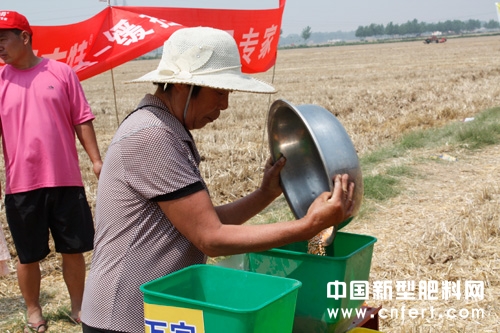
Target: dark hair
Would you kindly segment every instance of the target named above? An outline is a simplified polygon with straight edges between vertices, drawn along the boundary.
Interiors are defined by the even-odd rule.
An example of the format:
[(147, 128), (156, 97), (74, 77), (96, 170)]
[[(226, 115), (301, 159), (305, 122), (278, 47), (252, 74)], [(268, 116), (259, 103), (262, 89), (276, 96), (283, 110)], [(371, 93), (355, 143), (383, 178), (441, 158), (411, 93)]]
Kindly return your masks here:
[[(193, 88), (192, 94), (191, 97), (196, 97), (199, 93), (202, 87), (200, 86), (196, 86), (196, 84)], [(163, 89), (165, 83), (157, 82), (153, 82), (154, 85)], [(171, 89), (172, 85), (173, 84), (167, 84), (167, 86), (165, 90), (163, 91), (167, 91)]]
[[(15, 35), (20, 36), (23, 31), (23, 30), (15, 28), (16, 29), (10, 29), (8, 30), (12, 31)], [(32, 43), (32, 35), (29, 35), (30, 39), (30, 43)]]

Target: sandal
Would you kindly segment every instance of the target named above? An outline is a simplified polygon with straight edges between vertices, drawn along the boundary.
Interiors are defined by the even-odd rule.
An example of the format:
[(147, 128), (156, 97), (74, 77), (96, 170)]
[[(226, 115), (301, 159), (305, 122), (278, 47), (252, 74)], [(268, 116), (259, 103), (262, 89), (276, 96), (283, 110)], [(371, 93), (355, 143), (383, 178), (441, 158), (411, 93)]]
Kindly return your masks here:
[(33, 323), (27, 322), (24, 329), (24, 333), (39, 332), (46, 332), (47, 330), (47, 321), (45, 320), (40, 320), (39, 322)]

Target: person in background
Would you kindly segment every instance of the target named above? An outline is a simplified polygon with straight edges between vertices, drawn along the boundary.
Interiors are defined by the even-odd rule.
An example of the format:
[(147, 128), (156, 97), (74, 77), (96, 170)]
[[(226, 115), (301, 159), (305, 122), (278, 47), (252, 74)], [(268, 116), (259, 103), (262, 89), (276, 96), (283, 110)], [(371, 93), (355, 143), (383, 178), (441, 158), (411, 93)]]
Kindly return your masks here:
[(99, 177), (102, 163), (92, 122), (94, 118), (77, 76), (69, 66), (61, 62), (35, 56), (32, 47), (33, 33), (28, 21), (23, 15), (13, 11), (0, 11), (0, 57), (6, 64), (0, 67), (0, 132), (2, 139), (6, 175), (5, 186), (5, 203), (7, 220), (18, 256), (17, 273), (19, 286), (26, 305), (26, 331), (45, 332), (47, 327), (39, 300), (41, 280), (40, 261), (50, 253), (49, 242), (49, 230), (54, 240), (56, 252), (61, 253), (63, 277), (68, 289), (71, 302), (71, 317), (75, 322), (79, 322), (86, 270), (83, 253), (93, 249), (94, 226), (91, 211), (85, 195), (75, 140), (75, 133), (91, 160), (95, 175)]
[(263, 225), (245, 225), (244, 223), (267, 206), (283, 192), (279, 184), (279, 174), (286, 162), (283, 156), (274, 163), (268, 159), (260, 187), (246, 196), (232, 203), (214, 207), (199, 169), (200, 157), (190, 131), (202, 128), (219, 117), (221, 111), (228, 108), (228, 98), (231, 91), (259, 93), (272, 93), (276, 90), (271, 86), (241, 73), (240, 55), (235, 40), (225, 31), (204, 27), (178, 29), (165, 43), (162, 58), (157, 69), (133, 81), (154, 83), (156, 87), (154, 94), (146, 94), (136, 109), (121, 123), (108, 148), (98, 186), (96, 206), (96, 231), (93, 257), (85, 287), (82, 311), (83, 332), (144, 332), (143, 296), (139, 285), (194, 264), (206, 263), (207, 256), (213, 257), (260, 251), (311, 238), (322, 230), (346, 220), (352, 213), (354, 185), (346, 174), (336, 176), (333, 194), (324, 192), (314, 201), (305, 217), (299, 220)]

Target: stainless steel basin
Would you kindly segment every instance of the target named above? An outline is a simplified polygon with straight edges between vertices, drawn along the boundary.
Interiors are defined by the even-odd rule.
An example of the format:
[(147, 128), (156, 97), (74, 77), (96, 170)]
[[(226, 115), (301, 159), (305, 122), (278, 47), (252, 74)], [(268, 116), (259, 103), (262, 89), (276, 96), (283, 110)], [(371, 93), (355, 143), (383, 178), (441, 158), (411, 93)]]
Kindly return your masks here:
[[(358, 213), (363, 197), (363, 186), (362, 175), (358, 157), (354, 146), (349, 136), (337, 118), (327, 110), (317, 105), (301, 105), (295, 106), (284, 100), (278, 99), (271, 105), (268, 118), (268, 139), (272, 157), (276, 161), (282, 153), (286, 158), (287, 162), (280, 175), (281, 184), (288, 204), (296, 218), (300, 218), (304, 216), (313, 201), (321, 192), (333, 190), (332, 178), (337, 174), (348, 173), (355, 184), (353, 217)], [(343, 228), (351, 219), (339, 225)]]

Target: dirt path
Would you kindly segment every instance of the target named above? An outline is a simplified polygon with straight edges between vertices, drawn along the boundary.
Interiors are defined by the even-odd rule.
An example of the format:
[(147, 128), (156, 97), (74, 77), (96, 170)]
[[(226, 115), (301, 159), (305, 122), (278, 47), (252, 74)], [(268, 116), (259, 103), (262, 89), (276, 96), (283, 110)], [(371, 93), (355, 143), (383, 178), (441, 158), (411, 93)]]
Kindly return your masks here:
[[(383, 332), (500, 332), (500, 306), (498, 302), (500, 290), (500, 146), (496, 145), (476, 152), (465, 151), (448, 153), (459, 159), (454, 162), (430, 159), (439, 151), (428, 151), (414, 152), (407, 158), (394, 162), (409, 166), (415, 172), (411, 177), (402, 179), (403, 193), (390, 201), (377, 205), (377, 210), (368, 217), (351, 223), (348, 231), (372, 235), (379, 240), (375, 243), (370, 280), (375, 281), (392, 281), (393, 292), (396, 292), (396, 281), (415, 281), (417, 290), (420, 281), (438, 280), (439, 284), (438, 299), (434, 301), (419, 301), (373, 300), (369, 304), (375, 306), (381, 305), (388, 310), (397, 308), (399, 317), (394, 319), (396, 312), (380, 321)], [(484, 300), (477, 302), (463, 300), (466, 281), (484, 281)], [(441, 291), (441, 281), (457, 281), (461, 281), (462, 300), (444, 300)], [(419, 310), (419, 318), (402, 320), (402, 306)], [(466, 318), (446, 318), (446, 311), (456, 308), (456, 315), (460, 309), (468, 309), (469, 314)], [(477, 307), (485, 310), (484, 318), (472, 319), (470, 315)], [(431, 306), (437, 311), (433, 317), (428, 312)], [(427, 310), (422, 317), (422, 309)], [(467, 311), (462, 310), (464, 317)]]

